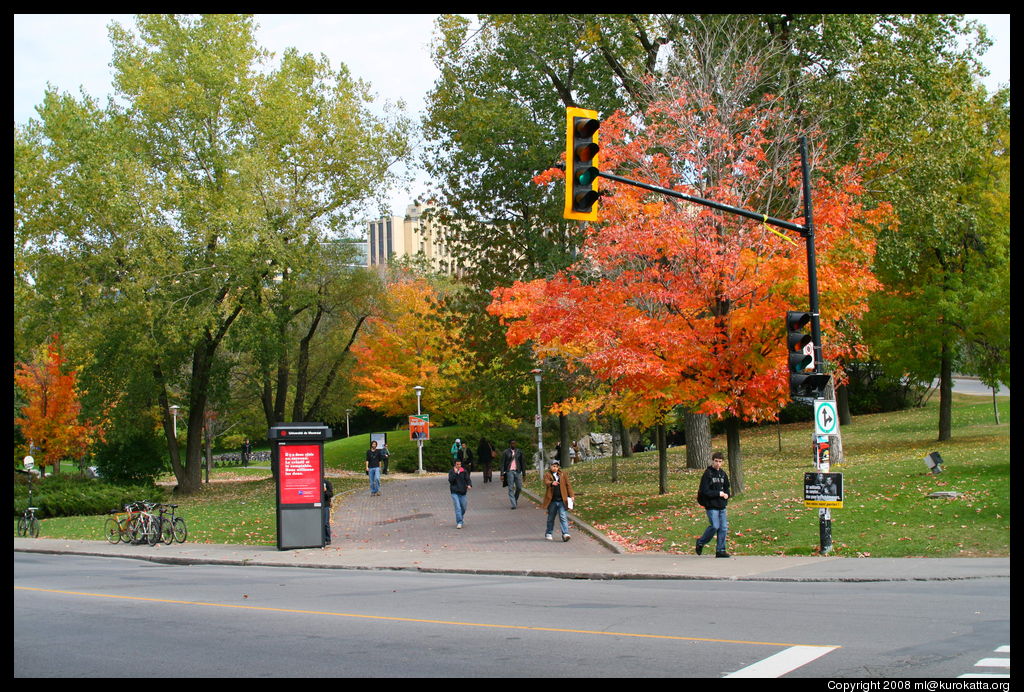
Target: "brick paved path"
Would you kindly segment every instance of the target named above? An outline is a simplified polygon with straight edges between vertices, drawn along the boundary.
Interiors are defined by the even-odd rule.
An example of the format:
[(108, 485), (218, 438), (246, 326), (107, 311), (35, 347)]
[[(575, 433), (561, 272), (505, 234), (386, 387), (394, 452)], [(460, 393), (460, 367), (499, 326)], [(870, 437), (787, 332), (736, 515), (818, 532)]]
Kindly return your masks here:
[(517, 509), (511, 511), (506, 488), (501, 487), (500, 474), (494, 474), (495, 481), (485, 484), (478, 472), (473, 478), (473, 487), (468, 493), (468, 506), (462, 529), (455, 529), (454, 511), (446, 476), (438, 475), (385, 477), (381, 496), (370, 496), (368, 488), (342, 494), (335, 499), (332, 521), (332, 547), (383, 550), (450, 550), (484, 552), (545, 553), (568, 555), (609, 555), (609, 549), (570, 523), (571, 540), (563, 544), (557, 517), (552, 541), (545, 540), (546, 512), (524, 494), (520, 498)]

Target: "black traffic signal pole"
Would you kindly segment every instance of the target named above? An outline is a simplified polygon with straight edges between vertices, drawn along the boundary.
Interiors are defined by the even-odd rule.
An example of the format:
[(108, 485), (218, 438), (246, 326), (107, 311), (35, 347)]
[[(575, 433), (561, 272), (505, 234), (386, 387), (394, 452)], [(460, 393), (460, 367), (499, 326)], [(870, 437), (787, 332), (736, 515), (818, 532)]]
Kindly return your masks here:
[[(800, 137), (800, 146), (805, 226), (787, 221), (661, 187), (629, 179), (602, 171), (596, 173), (600, 177), (619, 182), (755, 220), (781, 228), (800, 233), (806, 241), (809, 299), (812, 334), (815, 352), (814, 373), (823, 375), (821, 337), (815, 250), (813, 216), (806, 137)], [(820, 507), (819, 515), (820, 552), (827, 555), (832, 549), (830, 509)]]

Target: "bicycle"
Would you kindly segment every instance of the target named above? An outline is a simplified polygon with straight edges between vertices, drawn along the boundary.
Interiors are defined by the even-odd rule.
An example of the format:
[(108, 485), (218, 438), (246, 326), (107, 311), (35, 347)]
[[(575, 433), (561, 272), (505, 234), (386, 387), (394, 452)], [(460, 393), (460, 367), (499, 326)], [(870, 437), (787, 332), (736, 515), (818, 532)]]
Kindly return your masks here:
[[(175, 511), (177, 504), (158, 504), (159, 514), (158, 520), (160, 538), (165, 544), (169, 545), (176, 540), (180, 543), (186, 542), (187, 534), (187, 527), (184, 519), (176, 516)], [(169, 509), (170, 517), (166, 516)]]
[(115, 515), (105, 521), (104, 534), (109, 543), (115, 544), (121, 541), (132, 544), (147, 543), (152, 546), (160, 540), (160, 528), (157, 523), (157, 519), (150, 511), (157, 504), (146, 502), (136, 502), (125, 505), (124, 511), (111, 510), (107, 513)]
[(28, 502), (29, 506), (24, 510), (18, 522), (17, 535), (22, 537), (29, 536), (36, 538), (39, 536), (40, 528), (40, 523), (35, 513), (38, 508), (31, 506), (32, 500), (32, 494), (31, 485), (29, 485), (28, 498)]

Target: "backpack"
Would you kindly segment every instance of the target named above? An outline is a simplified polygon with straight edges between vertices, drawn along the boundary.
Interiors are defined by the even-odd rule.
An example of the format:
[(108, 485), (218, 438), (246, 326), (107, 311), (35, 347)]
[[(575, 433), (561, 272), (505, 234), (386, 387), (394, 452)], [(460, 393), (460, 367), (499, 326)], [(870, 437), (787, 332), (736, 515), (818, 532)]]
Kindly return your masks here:
[(701, 494), (700, 489), (701, 488), (698, 488), (697, 495), (697, 503), (702, 507), (706, 507), (705, 501)]

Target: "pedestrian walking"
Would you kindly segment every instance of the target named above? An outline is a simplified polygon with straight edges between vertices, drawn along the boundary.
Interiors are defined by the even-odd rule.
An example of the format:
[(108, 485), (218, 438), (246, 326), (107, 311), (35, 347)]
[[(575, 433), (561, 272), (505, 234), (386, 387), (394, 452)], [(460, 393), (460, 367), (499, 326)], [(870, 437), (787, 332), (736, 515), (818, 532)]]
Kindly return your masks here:
[(464, 467), (467, 473), (470, 477), (474, 469), (474, 459), (472, 449), (468, 444), (463, 444), (464, 458)]
[(522, 490), (525, 473), (523, 462), (523, 452), (517, 448), (516, 440), (510, 440), (509, 447), (503, 452), (501, 474), (503, 482), (503, 486), (507, 486), (511, 509), (516, 509), (519, 497)]
[(377, 441), (373, 440), (366, 454), (366, 470), (369, 480), (371, 496), (377, 496), (381, 495), (381, 489), (380, 480), (382, 457)]
[(457, 530), (463, 528), (464, 517), (466, 513), (468, 505), (467, 500), (467, 491), (473, 487), (467, 471), (462, 465), (460, 460), (456, 459), (453, 463), (453, 468), (449, 471), (448, 478), (454, 509)]
[(330, 518), (331, 514), (332, 499), (334, 494), (332, 482), (325, 477), (323, 480), (322, 499), (324, 526), (324, 539), (325, 545), (331, 545), (331, 522)]
[(547, 509), (546, 540), (553, 540), (552, 532), (556, 513), (559, 519), (563, 542), (568, 542), (570, 538), (567, 511), (571, 506), (574, 496), (568, 474), (561, 469), (560, 463), (553, 459), (544, 475), (545, 496), (541, 507)]
[(244, 467), (248, 467), (251, 455), (252, 450), (252, 446), (250, 441), (247, 437), (242, 445), (241, 451), (242, 461)]
[(717, 535), (716, 550), (716, 557), (723, 558), (731, 557), (726, 551), (726, 541), (728, 530), (727, 505), (730, 494), (729, 476), (722, 469), (724, 458), (722, 452), (714, 452), (712, 456), (711, 466), (707, 468), (702, 476), (698, 492), (698, 502), (705, 508), (709, 521), (709, 525), (701, 537), (697, 539), (695, 548), (698, 555), (702, 553), (703, 547)]
[(450, 452), (453, 462), (456, 460), (465, 461), (465, 449), (461, 441), (461, 439), (457, 438), (452, 445)]
[(492, 472), (491, 467), (496, 457), (496, 451), (491, 443), (486, 438), (481, 437), (478, 447), (477, 454), (477, 462), (482, 466), (483, 480), (484, 483), (492, 482)]
[(388, 475), (388, 469), (389, 463), (390, 453), (388, 449), (386, 439), (382, 445), (380, 452), (381, 452), (381, 466), (383, 475)]

